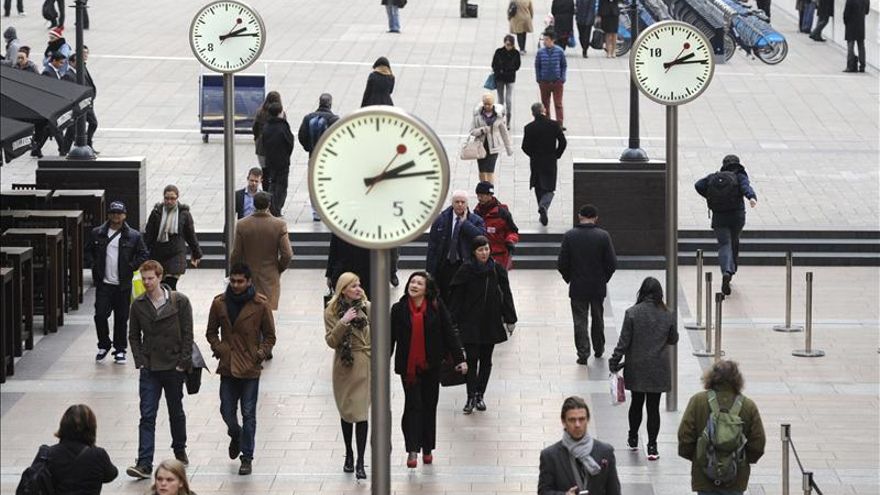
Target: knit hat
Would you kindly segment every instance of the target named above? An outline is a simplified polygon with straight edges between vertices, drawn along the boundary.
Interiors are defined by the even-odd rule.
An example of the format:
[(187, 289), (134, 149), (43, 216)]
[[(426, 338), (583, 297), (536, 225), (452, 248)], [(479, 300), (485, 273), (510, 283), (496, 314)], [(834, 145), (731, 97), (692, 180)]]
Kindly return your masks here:
[(741, 165), (740, 159), (737, 155), (729, 154), (724, 157), (722, 161), (722, 166), (725, 167), (735, 165)]
[(494, 187), (492, 183), (485, 181), (480, 181), (476, 187), (476, 194), (494, 194)]
[(48, 31), (48, 34), (51, 39), (55, 39), (62, 38), (63, 36), (63, 27), (58, 26), (53, 28)]

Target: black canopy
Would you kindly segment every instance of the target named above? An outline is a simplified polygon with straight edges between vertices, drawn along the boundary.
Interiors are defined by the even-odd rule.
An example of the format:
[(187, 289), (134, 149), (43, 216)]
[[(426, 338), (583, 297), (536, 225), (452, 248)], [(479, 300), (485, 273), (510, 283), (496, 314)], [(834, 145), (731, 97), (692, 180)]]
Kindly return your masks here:
[(0, 116), (0, 144), (2, 144), (3, 155), (6, 163), (30, 150), (32, 141), (33, 129), (33, 125), (31, 124), (17, 121)]
[(5, 66), (0, 66), (0, 113), (4, 117), (36, 124), (46, 121), (51, 127), (61, 130), (72, 124), (75, 117), (81, 114), (91, 105), (94, 92), (90, 87), (39, 75)]

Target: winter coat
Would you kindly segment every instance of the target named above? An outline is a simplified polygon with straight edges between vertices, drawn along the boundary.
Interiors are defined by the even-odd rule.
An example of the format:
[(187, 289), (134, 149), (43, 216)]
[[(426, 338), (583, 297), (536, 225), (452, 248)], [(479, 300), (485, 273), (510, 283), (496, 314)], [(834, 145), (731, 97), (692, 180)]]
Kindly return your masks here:
[[(747, 440), (745, 448), (746, 463), (740, 467), (735, 482), (717, 488), (704, 473), (701, 466), (695, 464), (697, 441), (705, 428), (711, 411), (706, 390), (692, 396), (682, 416), (678, 431), (678, 455), (692, 462), (691, 469), (691, 480), (692, 490), (710, 492), (721, 489), (743, 492), (747, 489), (750, 475), (750, 465), (757, 463), (764, 453), (766, 439), (763, 424), (756, 404), (744, 395), (739, 417), (743, 420), (743, 433)], [(720, 389), (716, 391), (720, 408), (731, 408), (736, 398), (732, 389)]]
[(287, 225), (285, 221), (274, 217), (268, 212), (259, 210), (249, 216), (237, 221), (233, 249), (230, 258), (230, 263), (242, 262), (248, 265), (252, 272), (253, 284), (257, 291), (267, 296), (270, 306), (273, 310), (277, 309), (280, 296), (280, 275), (287, 269), (293, 254), (288, 236)]
[(542, 115), (538, 117), (532, 122), (525, 126), (521, 148), (530, 159), (530, 188), (537, 188), (547, 191), (555, 191), (557, 179), (557, 161), (565, 151), (567, 142), (560, 125), (556, 122)]
[(264, 156), (264, 151), (262, 139), (262, 131), (268, 121), (269, 115), (267, 111), (261, 107), (256, 113), (252, 127), (252, 131), (255, 143), (255, 154), (259, 156)]
[[(450, 315), (444, 303), (438, 297), (433, 304), (429, 301), (424, 316), (425, 359), (428, 365), (428, 370), (435, 371), (439, 369), (442, 359), (448, 354), (452, 354), (454, 363), (458, 364), (465, 361), (464, 349)], [(412, 331), (411, 314), (409, 307), (409, 296), (405, 294), (391, 307), (391, 351), (394, 356), (394, 372), (402, 377), (406, 375), (410, 348)]]
[(537, 53), (535, 60), (535, 73), (537, 82), (555, 82), (559, 81), (565, 83), (566, 79), (567, 63), (564, 51), (558, 45), (553, 45), (549, 47), (542, 47)]
[(575, 7), (575, 20), (578, 25), (583, 25), (592, 26), (595, 21), (596, 11), (596, 0), (576, 0)]
[[(449, 252), (450, 248), (449, 244), (452, 237), (452, 231), (454, 227), (453, 210), (451, 206), (444, 209), (432, 224), (429, 234), (426, 262), (426, 272), (436, 276), (438, 268)], [(474, 237), (486, 234), (484, 220), (474, 213), (468, 212), (465, 220), (460, 227), (458, 242), (458, 252), (460, 253), (462, 262), (466, 263), (473, 259), (471, 244)]]
[(373, 105), (386, 105), (393, 106), (394, 104), (391, 95), (393, 91), (395, 83), (395, 79), (390, 70), (378, 70), (384, 68), (380, 67), (369, 75), (362, 99), (361, 107)]
[(6, 43), (5, 48), (5, 58), (12, 61), (14, 63), (21, 44), (20, 40), (18, 39), (16, 30), (12, 25), (6, 28), (3, 34), (4, 39)]
[[(570, 488), (578, 484), (576, 476), (572, 469), (572, 463), (571, 455), (561, 441), (542, 450), (540, 454), (538, 487), (537, 491), (538, 495), (565, 495)], [(598, 475), (588, 477), (587, 485), (590, 495), (621, 495), (621, 487), (616, 468), (616, 460), (613, 447), (609, 444), (594, 439), (594, 444), (591, 455), (602, 468)]]
[(113, 464), (107, 452), (101, 447), (90, 446), (75, 440), (64, 440), (49, 447), (48, 456), (55, 493), (67, 495), (98, 495), (102, 492), (102, 484), (112, 482), (118, 476), (118, 469)]
[(150, 371), (164, 371), (173, 370), (178, 367), (188, 372), (192, 367), (193, 325), (192, 308), (189, 299), (182, 293), (168, 290), (169, 297), (165, 304), (156, 309), (146, 292), (140, 295), (132, 302), (129, 319), (129, 344), (137, 368), (143, 367)]
[[(333, 362), (332, 381), (335, 401), (342, 420), (351, 423), (369, 420), (369, 414), (371, 387), (371, 332), (369, 323), (362, 329), (356, 329), (352, 327), (351, 347), (353, 359), (353, 364), (349, 367), (342, 362), (340, 349), (349, 326), (342, 323), (340, 318), (329, 305), (324, 312), (325, 334), (325, 341), (327, 345), (335, 350)], [(370, 308), (370, 303), (366, 303), (365, 309), (358, 309), (358, 315), (365, 317), (369, 322)]]
[(819, 0), (817, 9), (816, 14), (821, 17), (834, 17), (834, 0)]
[(515, 83), (516, 79), (516, 72), (520, 69), (521, 63), (521, 56), (519, 52), (516, 48), (508, 49), (504, 47), (500, 47), (495, 51), (492, 62), (492, 69), (497, 83)]
[(284, 119), (280, 117), (270, 117), (262, 130), (261, 138), (263, 147), (262, 151), (265, 158), (266, 168), (273, 169), (284, 169), (290, 167), (290, 160), (294, 145), (295, 140), (291, 131), (289, 123)]
[[(151, 257), (140, 233), (124, 222), (118, 237), (119, 243), (118, 266), (119, 286), (121, 290), (131, 289), (133, 273), (144, 262)], [(106, 254), (108, 239), (109, 221), (93, 229), (92, 230), (88, 248), (88, 257), (91, 261), (93, 283), (97, 288), (103, 285), (106, 272)]]
[(40, 71), (36, 64), (33, 61), (27, 60), (25, 68), (14, 63), (15, 61), (13, 58), (11, 67), (20, 70), (31, 72), (35, 74), (40, 74)]
[(331, 286), (335, 288), (338, 279), (344, 272), (350, 272), (358, 275), (362, 288), (369, 298), (371, 294), (370, 271), (371, 264), (370, 257), (370, 250), (351, 244), (331, 233), (331, 238), (325, 275), (331, 282)]
[(276, 336), (274, 318), (266, 296), (258, 293), (243, 305), (234, 323), (230, 321), (226, 303), (226, 294), (222, 293), (213, 299), (209, 313), (206, 336), (212, 351), (219, 361), (217, 373), (222, 376), (251, 379), (260, 377), (262, 368), (261, 364), (270, 354), (276, 342)]
[(331, 112), (330, 107), (319, 107), (315, 112), (311, 112), (304, 117), (298, 130), (298, 139), (303, 148), (308, 152), (310, 157), (313, 150), (317, 143), (317, 139), (314, 143), (312, 140), (309, 123), (310, 123), (311, 119), (317, 116), (323, 116), (325, 119), (327, 127), (328, 128), (338, 121), (340, 117)]
[(557, 269), (569, 287), (569, 297), (578, 300), (592, 300), (601, 299), (606, 296), (607, 284), (616, 270), (616, 257), (611, 238), (607, 231), (593, 224), (581, 223), (565, 233), (557, 262)]
[(514, 34), (529, 33), (533, 31), (534, 8), (531, 0), (513, 0), (517, 6), (517, 10), (515, 16), (509, 19), (509, 31)]
[(843, 15), (843, 20), (845, 27), (845, 41), (864, 41), (866, 32), (865, 25), (866, 18), (870, 11), (869, 0), (846, 0)]
[(506, 270), (490, 259), (486, 267), (475, 260), (461, 265), (450, 283), (451, 298), (450, 310), (459, 330), (460, 337), (464, 344), (496, 344), (506, 341), (508, 337), (503, 323), (516, 323), (517, 316)]
[(162, 264), (165, 275), (180, 275), (186, 272), (186, 250), (188, 245), (191, 251), (191, 258), (195, 260), (201, 259), (203, 255), (194, 228), (194, 222), (188, 205), (178, 203), (178, 234), (170, 234), (168, 242), (159, 242), (162, 215), (163, 203), (157, 203), (149, 215), (144, 235), (144, 241), (150, 252), (151, 259), (158, 261)]
[(498, 154), (502, 149), (502, 143), (509, 157), (513, 154), (511, 139), (505, 120), (505, 109), (503, 105), (498, 104), (494, 104), (494, 109), (496, 117), (492, 125), (489, 126), (482, 114), (483, 105), (479, 105), (474, 109), (472, 126), (470, 131), (470, 135), (478, 138), (483, 141), (488, 154)]
[(74, 53), (72, 48), (63, 37), (48, 42), (47, 47), (44, 52), (43, 66), (43, 70), (46, 70), (50, 64), (52, 53), (59, 52), (65, 56), (65, 59), (60, 71), (62, 76), (66, 73), (69, 67), (69, 62), (68, 62), (70, 55)]
[(513, 220), (507, 205), (501, 203), (494, 197), (485, 204), (478, 204), (473, 211), (485, 221), (486, 236), (489, 240), (492, 258), (500, 265), (509, 271), (512, 265), (511, 257), (516, 244), (519, 240), (518, 229)]
[[(745, 221), (745, 206), (743, 202), (738, 209), (730, 211), (712, 212), (712, 227), (737, 227), (741, 228)], [(748, 199), (757, 199), (756, 193), (751, 186), (748, 175), (744, 168), (741, 164), (737, 163), (723, 166), (720, 171), (729, 171), (735, 173), (738, 179), (741, 194)], [(695, 184), (695, 189), (702, 197), (707, 197), (709, 181), (714, 174), (712, 173), (699, 180)]]
[(575, 9), (574, 0), (552, 0), (551, 12), (554, 17), (554, 30), (557, 36), (566, 40), (573, 32), (573, 20), (575, 13)]
[(648, 299), (627, 309), (617, 345), (609, 362), (609, 370), (616, 372), (624, 355), (626, 359), (624, 370), (625, 388), (632, 391), (654, 393), (668, 392), (671, 387), (671, 376), (668, 346), (677, 344), (679, 338), (673, 314)]

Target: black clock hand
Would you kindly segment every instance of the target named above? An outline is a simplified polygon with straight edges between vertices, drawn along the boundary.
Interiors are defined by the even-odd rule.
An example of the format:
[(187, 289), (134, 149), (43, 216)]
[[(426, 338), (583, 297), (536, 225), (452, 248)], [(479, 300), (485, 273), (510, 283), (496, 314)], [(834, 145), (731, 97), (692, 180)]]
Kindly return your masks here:
[(245, 37), (257, 37), (260, 35), (257, 33), (242, 33), (238, 34), (233, 34), (228, 36), (228, 38)]
[(219, 39), (221, 42), (228, 38), (232, 37), (238, 34), (244, 32), (248, 28), (244, 27), (243, 27), (237, 30), (232, 30), (228, 33), (224, 35), (219, 35)]
[(385, 181), (386, 180), (414, 177), (421, 176), (434, 175), (438, 173), (434, 169), (429, 171), (423, 171), (407, 173), (400, 174), (396, 174), (392, 176), (386, 177)]
[(405, 170), (406, 170), (415, 166), (415, 161), (410, 161), (394, 168), (383, 172), (376, 176), (364, 179), (365, 186), (372, 187), (377, 183), (382, 181), (393, 177), (398, 175)]
[(693, 52), (678, 58), (672, 61), (664, 63), (663, 67), (667, 69), (675, 65), (677, 65), (683, 63), (684, 61), (689, 59), (695, 56), (695, 52), (694, 54)]
[(699, 60), (691, 60), (680, 62), (678, 63), (681, 64), (698, 64), (696, 63), (703, 64), (707, 64), (709, 60), (705, 59), (701, 59)]

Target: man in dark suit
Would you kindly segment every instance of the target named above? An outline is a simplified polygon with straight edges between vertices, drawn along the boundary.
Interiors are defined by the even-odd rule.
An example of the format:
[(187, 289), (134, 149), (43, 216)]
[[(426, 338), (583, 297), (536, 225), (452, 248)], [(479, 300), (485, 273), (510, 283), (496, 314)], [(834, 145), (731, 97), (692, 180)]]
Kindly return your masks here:
[(462, 264), (472, 259), (471, 241), (477, 236), (486, 234), (485, 223), (481, 217), (469, 211), (466, 191), (454, 191), (452, 195), (452, 205), (443, 211), (433, 223), (429, 235), (426, 269), (436, 280), (440, 294), (444, 301), (448, 301), (449, 291), (449, 284), (454, 274)]
[(248, 216), (256, 211), (254, 204), (254, 197), (259, 192), (262, 181), (262, 177), (263, 173), (261, 167), (253, 167), (248, 171), (247, 182), (247, 187), (235, 191), (235, 209), (238, 220)]
[(587, 431), (590, 417), (589, 409), (584, 400), (576, 396), (566, 398), (562, 405), (561, 420), (564, 431), (562, 440), (541, 451), (539, 468), (538, 495), (578, 495), (583, 492), (592, 495), (621, 495), (621, 488), (616, 469), (614, 450), (612, 446), (594, 439)]
[(567, 142), (559, 123), (546, 117), (546, 109), (542, 103), (535, 103), (530, 107), (535, 121), (525, 126), (522, 149), (530, 158), (530, 187), (534, 188), (538, 207), (539, 219), (542, 225), (546, 226), (548, 222), (547, 212), (554, 196), (557, 178), (557, 161), (562, 155), (567, 146)]
[[(62, 131), (52, 127), (45, 123), (35, 125), (34, 145), (30, 155), (42, 159), (42, 148), (51, 134), (57, 145), (59, 156), (65, 156), (69, 150)], [(67, 58), (62, 52), (53, 52), (50, 56), (49, 64), (44, 69), (41, 75), (58, 80), (65, 80), (63, 67), (67, 62)]]

